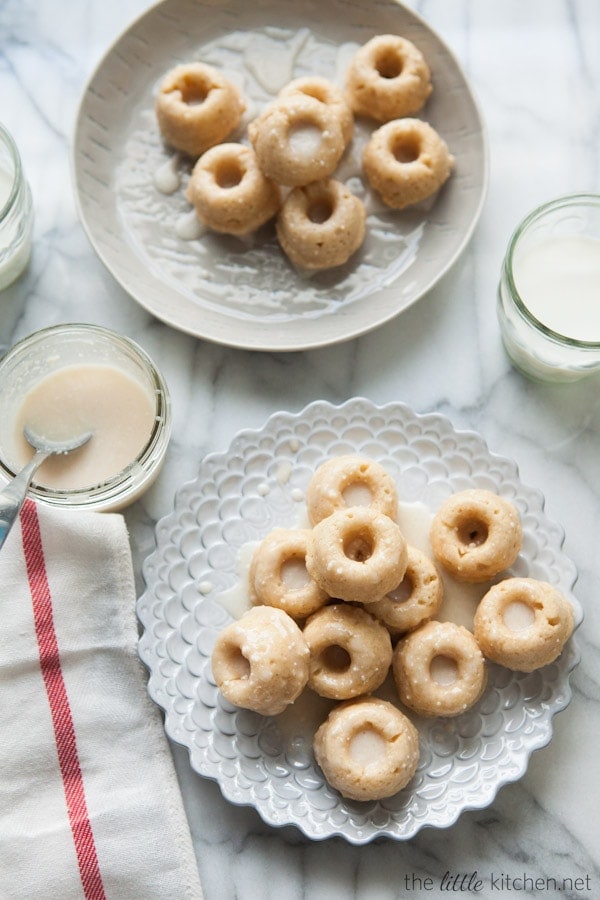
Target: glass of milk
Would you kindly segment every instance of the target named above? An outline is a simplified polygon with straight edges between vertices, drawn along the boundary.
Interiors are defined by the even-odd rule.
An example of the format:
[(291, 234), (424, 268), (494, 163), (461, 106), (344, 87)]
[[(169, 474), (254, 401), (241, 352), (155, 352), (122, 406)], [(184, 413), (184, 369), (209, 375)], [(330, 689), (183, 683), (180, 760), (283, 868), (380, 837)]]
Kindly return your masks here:
[(28, 264), (31, 252), (33, 216), (31, 192), (24, 175), (18, 150), (10, 133), (0, 123), (0, 292), (16, 280)]
[(498, 315), (504, 346), (514, 365), (526, 375), (541, 381), (559, 382), (574, 381), (600, 371), (600, 194), (577, 194), (558, 198), (539, 207), (529, 214), (517, 228), (511, 237), (503, 264), (498, 295)]

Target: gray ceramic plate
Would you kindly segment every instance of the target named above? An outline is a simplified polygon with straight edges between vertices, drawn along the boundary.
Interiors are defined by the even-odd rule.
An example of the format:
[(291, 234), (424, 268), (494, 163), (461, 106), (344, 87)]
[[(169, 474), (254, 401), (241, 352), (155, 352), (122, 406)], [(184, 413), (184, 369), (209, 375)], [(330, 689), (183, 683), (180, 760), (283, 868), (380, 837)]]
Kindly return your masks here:
[(479, 435), (455, 431), (447, 418), (434, 414), (418, 416), (400, 402), (380, 408), (359, 397), (337, 408), (319, 400), (297, 415), (281, 413), (270, 418), (262, 430), (240, 433), (227, 452), (211, 455), (202, 462), (197, 479), (183, 486), (176, 497), (174, 511), (156, 526), (157, 548), (143, 567), (147, 586), (137, 605), (143, 629), (139, 654), (150, 669), (149, 694), (165, 710), (167, 734), (188, 749), (193, 770), (218, 782), (225, 798), (236, 804), (253, 806), (271, 826), (295, 825), (313, 840), (338, 835), (358, 845), (382, 836), (404, 841), (426, 826), (447, 827), (464, 811), (490, 805), (500, 786), (523, 776), (531, 753), (551, 740), (553, 715), (570, 702), (569, 674), (579, 659), (573, 638), (556, 662), (528, 675), (491, 665), (487, 690), (476, 706), (456, 719), (414, 719), (420, 732), (421, 754), (417, 773), (405, 789), (386, 801), (363, 803), (346, 800), (327, 785), (312, 755), (312, 734), (326, 712), (309, 691), (280, 717), (264, 718), (226, 703), (216, 688), (210, 668), (210, 656), (217, 633), (232, 619), (224, 601), (239, 580), (239, 560), (244, 548), (261, 539), (275, 526), (295, 527), (302, 518), (306, 485), (318, 465), (332, 455), (355, 451), (380, 461), (395, 478), (401, 499), (434, 512), (447, 495), (470, 486), (493, 490), (515, 503), (521, 515), (524, 532), (523, 550), (510, 573), (551, 581), (572, 600), (578, 625), (583, 613), (571, 590), (577, 573), (562, 550), (563, 532), (544, 514), (542, 494), (521, 484), (515, 463), (491, 453)]
[[(487, 149), (481, 118), (467, 81), (451, 52), (423, 21), (394, 0), (360, 3), (349, 0), (263, 0), (254, 3), (243, 0), (163, 0), (130, 26), (107, 53), (90, 80), (80, 106), (73, 147), (74, 180), (81, 218), (96, 252), (121, 285), (146, 309), (175, 328), (230, 346), (268, 350), (294, 350), (327, 345), (360, 335), (388, 320), (416, 301), (440, 279), (464, 249), (479, 217), (487, 184)], [(422, 49), (431, 67), (435, 90), (421, 114), (442, 134), (457, 161), (454, 174), (432, 202), (400, 213), (384, 209), (364, 186), (360, 161), (361, 150), (374, 125), (358, 121), (355, 138), (336, 175), (366, 201), (369, 231), (363, 247), (345, 266), (308, 277), (290, 266), (278, 246), (272, 223), (247, 242), (207, 233), (195, 237), (184, 191), (191, 168), (163, 145), (154, 119), (154, 98), (160, 78), (176, 63), (199, 59), (219, 67), (242, 87), (249, 104), (244, 125), (294, 76), (319, 73), (342, 84), (347, 61), (359, 45), (378, 33), (402, 33)], [(178, 186), (170, 195), (156, 188), (166, 178)], [(246, 141), (244, 126), (236, 137)]]

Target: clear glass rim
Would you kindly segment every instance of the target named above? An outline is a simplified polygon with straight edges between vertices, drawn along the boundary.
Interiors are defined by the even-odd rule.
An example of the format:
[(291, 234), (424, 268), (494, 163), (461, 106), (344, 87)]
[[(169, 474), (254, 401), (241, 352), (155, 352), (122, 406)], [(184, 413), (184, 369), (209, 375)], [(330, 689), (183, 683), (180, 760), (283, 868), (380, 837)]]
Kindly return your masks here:
[(13, 183), (9, 194), (4, 204), (0, 209), (0, 222), (4, 219), (14, 204), (18, 193), (22, 175), (22, 167), (20, 155), (12, 135), (0, 121), (0, 140), (4, 142), (10, 153), (14, 167)]
[[(138, 358), (150, 376), (153, 386), (156, 406), (154, 424), (148, 439), (139, 454), (119, 473), (97, 484), (78, 489), (60, 490), (33, 484), (30, 489), (32, 496), (52, 505), (89, 509), (115, 505), (125, 505), (130, 496), (138, 493), (145, 483), (153, 480), (169, 440), (172, 426), (172, 414), (170, 396), (167, 385), (162, 375), (146, 351), (134, 340), (102, 326), (85, 323), (67, 323), (43, 328), (25, 337), (10, 347), (0, 361), (0, 378), (3, 368), (30, 347), (62, 334), (70, 335), (97, 336), (124, 349)], [(17, 474), (4, 460), (0, 459), (0, 471), (11, 480)]]
[(583, 192), (579, 193), (564, 195), (540, 205), (530, 212), (519, 224), (514, 231), (510, 239), (504, 261), (504, 273), (515, 305), (522, 316), (526, 320), (539, 332), (554, 342), (559, 344), (584, 350), (600, 351), (600, 341), (585, 341), (569, 337), (553, 330), (540, 321), (529, 309), (519, 294), (513, 275), (513, 260), (515, 251), (520, 238), (530, 226), (549, 212), (572, 206), (587, 206), (600, 208), (600, 194)]

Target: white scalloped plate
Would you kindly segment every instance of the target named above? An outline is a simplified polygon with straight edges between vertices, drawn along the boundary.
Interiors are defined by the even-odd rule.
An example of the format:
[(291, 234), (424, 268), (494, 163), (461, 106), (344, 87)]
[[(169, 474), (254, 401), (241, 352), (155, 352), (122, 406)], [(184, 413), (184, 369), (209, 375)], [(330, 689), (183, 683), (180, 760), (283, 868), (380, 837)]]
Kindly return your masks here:
[(157, 548), (143, 566), (147, 588), (138, 601), (138, 614), (144, 630), (139, 645), (141, 657), (150, 670), (149, 692), (165, 712), (168, 736), (188, 748), (193, 770), (218, 782), (224, 796), (235, 804), (253, 806), (271, 826), (295, 825), (313, 840), (338, 835), (358, 845), (383, 836), (400, 840), (409, 839), (424, 826), (447, 827), (464, 811), (490, 805), (500, 786), (523, 776), (531, 753), (551, 740), (553, 716), (570, 702), (569, 674), (579, 660), (574, 639), (570, 639), (558, 661), (531, 674), (516, 673), (491, 665), (488, 688), (478, 704), (464, 715), (450, 720), (415, 720), (421, 734), (421, 759), (411, 784), (389, 800), (367, 803), (347, 801), (326, 784), (311, 752), (316, 709), (303, 701), (279, 717), (264, 718), (226, 703), (216, 688), (210, 668), (210, 656), (217, 633), (232, 619), (219, 599), (237, 583), (240, 551), (276, 526), (295, 527), (302, 515), (306, 485), (318, 465), (331, 455), (356, 451), (380, 461), (395, 478), (403, 501), (423, 504), (433, 513), (448, 494), (470, 487), (491, 489), (514, 502), (521, 515), (524, 532), (523, 550), (510, 573), (550, 580), (572, 600), (578, 626), (582, 608), (571, 592), (577, 572), (562, 550), (563, 531), (546, 518), (542, 494), (521, 484), (515, 462), (492, 454), (478, 434), (455, 431), (447, 418), (436, 414), (418, 415), (399, 402), (379, 408), (359, 397), (337, 407), (319, 400), (298, 414), (280, 413), (270, 418), (262, 430), (241, 432), (226, 453), (212, 454), (202, 462), (197, 479), (183, 486), (176, 496), (174, 511), (156, 525)]
[[(397, 315), (426, 293), (451, 266), (468, 243), (481, 211), (488, 180), (487, 143), (479, 112), (465, 77), (451, 52), (421, 18), (393, 0), (359, 4), (351, 0), (259, 0), (163, 0), (134, 22), (106, 53), (90, 80), (81, 101), (73, 143), (73, 171), (80, 216), (94, 249), (112, 274), (137, 302), (163, 321), (183, 331), (227, 345), (252, 349), (289, 351), (328, 345), (360, 335)], [(419, 45), (429, 62), (435, 90), (421, 113), (442, 134), (455, 158), (457, 167), (433, 201), (402, 212), (386, 210), (371, 194), (362, 179), (361, 151), (374, 124), (357, 120), (355, 139), (335, 175), (365, 200), (369, 214), (366, 243), (345, 266), (308, 276), (292, 268), (278, 247), (272, 222), (248, 242), (208, 233), (189, 240), (190, 208), (184, 193), (191, 168), (163, 145), (154, 117), (154, 98), (159, 80), (174, 64), (199, 59), (216, 66), (240, 84), (249, 103), (244, 125), (293, 77), (318, 73), (342, 83), (348, 60), (358, 46), (377, 33), (401, 33)], [(180, 188), (168, 196), (155, 188), (155, 177), (173, 164)], [(234, 138), (247, 141), (244, 126)]]

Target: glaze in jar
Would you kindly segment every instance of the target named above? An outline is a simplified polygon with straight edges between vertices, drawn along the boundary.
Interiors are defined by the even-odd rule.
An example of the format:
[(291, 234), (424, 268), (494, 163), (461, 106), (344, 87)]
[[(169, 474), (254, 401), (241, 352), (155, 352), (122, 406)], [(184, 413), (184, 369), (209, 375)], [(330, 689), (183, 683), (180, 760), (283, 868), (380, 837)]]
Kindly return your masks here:
[(93, 432), (92, 439), (83, 447), (65, 456), (52, 458), (43, 463), (30, 490), (34, 498), (53, 505), (105, 510), (119, 509), (132, 503), (153, 483), (163, 462), (171, 432), (171, 411), (168, 389), (161, 374), (141, 347), (126, 337), (95, 325), (71, 324), (40, 330), (15, 345), (0, 362), (0, 416), (3, 426), (0, 436), (0, 476), (9, 481), (33, 454), (22, 434), (26, 422), (45, 437), (57, 441), (88, 430)]

